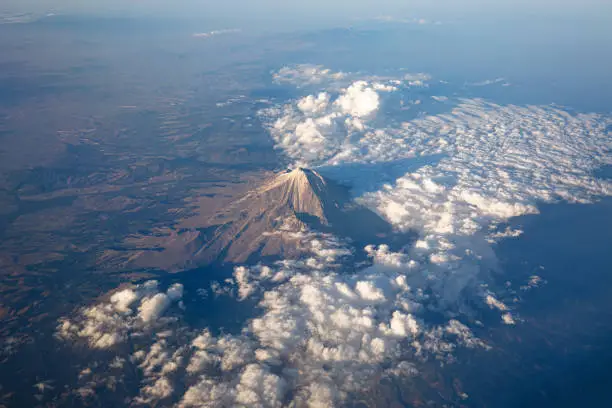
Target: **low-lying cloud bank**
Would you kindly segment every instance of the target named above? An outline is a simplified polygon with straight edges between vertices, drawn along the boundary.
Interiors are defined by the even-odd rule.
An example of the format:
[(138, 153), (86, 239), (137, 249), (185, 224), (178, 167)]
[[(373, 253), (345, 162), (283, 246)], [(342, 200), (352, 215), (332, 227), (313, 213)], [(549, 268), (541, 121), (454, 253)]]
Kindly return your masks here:
[[(450, 112), (382, 126), (378, 116), (388, 94), (425, 86), (432, 78), (421, 73), (398, 78), (361, 77), (351, 73), (336, 73), (323, 67), (310, 65), (283, 68), (275, 76), (276, 81), (313, 91), (298, 100), (260, 112), (279, 150), (296, 165), (336, 167), (338, 175), (355, 169), (355, 164), (367, 164), (438, 155), (442, 159), (411, 169), (395, 180), (357, 198), (401, 230), (415, 230), (419, 238), (413, 246), (395, 252), (385, 245), (369, 245), (364, 249), (371, 262), (365, 266), (356, 265), (350, 245), (333, 236), (305, 231), (300, 240), (311, 250), (309, 259), (287, 260), (271, 265), (240, 266), (219, 293), (231, 293), (239, 300), (258, 300), (262, 313), (246, 322), (240, 334), (214, 335), (210, 329), (195, 329), (181, 324), (183, 287), (177, 284), (163, 290), (154, 282), (116, 292), (106, 301), (81, 309), (58, 325), (58, 338), (105, 350), (129, 343), (134, 347), (130, 354), (98, 366), (98, 371), (131, 364), (142, 372), (142, 385), (133, 403), (174, 405), (180, 407), (225, 407), (336, 406), (373, 386), (380, 378), (418, 375), (418, 361), (431, 358), (452, 362), (456, 347), (489, 348), (476, 334), (484, 313), (497, 313), (502, 324), (521, 322), (511, 298), (493, 288), (488, 274), (498, 268), (492, 245), (498, 240), (519, 235), (520, 231), (497, 228), (511, 217), (537, 212), (537, 202), (587, 202), (612, 192), (611, 182), (594, 178), (593, 170), (611, 162), (612, 143), (608, 130), (612, 120), (598, 115), (570, 114), (556, 107), (498, 105), (481, 100), (456, 100)], [(96, 385), (85, 372), (79, 395), (89, 396)], [(536, 275), (522, 285), (525, 290), (536, 286), (540, 280)]]
[[(161, 401), (182, 407), (248, 406), (253, 407), (280, 407), (292, 402), (299, 406), (327, 407), (339, 404), (351, 395), (372, 385), (372, 379), (380, 376), (413, 375), (416, 371), (413, 361), (434, 356), (445, 361), (452, 361), (452, 351), (459, 346), (488, 348), (486, 344), (474, 336), (470, 328), (459, 320), (450, 318), (444, 324), (430, 325), (420, 317), (424, 311), (445, 313), (437, 299), (428, 294), (426, 284), (414, 288), (410, 282), (422, 280), (417, 264), (404, 254), (392, 252), (385, 246), (366, 248), (373, 261), (372, 266), (354, 274), (343, 273), (341, 264), (351, 259), (351, 251), (334, 237), (306, 232), (304, 240), (311, 248), (311, 257), (297, 261), (283, 261), (271, 266), (237, 267), (232, 282), (226, 283), (242, 299), (257, 297), (263, 310), (260, 316), (250, 320), (239, 335), (213, 336), (209, 330), (175, 329), (180, 310), (176, 308), (171, 313), (174, 317), (164, 315), (182, 294), (182, 287), (176, 284), (163, 291), (156, 282), (150, 281), (138, 287), (117, 292), (106, 301), (83, 309), (70, 319), (63, 320), (58, 327), (58, 338), (70, 341), (85, 340), (92, 348), (105, 349), (129, 342), (137, 346), (120, 363), (140, 369), (144, 379), (138, 396), (134, 397), (134, 403), (151, 404)], [(84, 377), (85, 384), (75, 392), (88, 396), (101, 384), (87, 382), (91, 368)], [(116, 359), (105, 364), (117, 366)], [(181, 395), (174, 393), (186, 386)]]

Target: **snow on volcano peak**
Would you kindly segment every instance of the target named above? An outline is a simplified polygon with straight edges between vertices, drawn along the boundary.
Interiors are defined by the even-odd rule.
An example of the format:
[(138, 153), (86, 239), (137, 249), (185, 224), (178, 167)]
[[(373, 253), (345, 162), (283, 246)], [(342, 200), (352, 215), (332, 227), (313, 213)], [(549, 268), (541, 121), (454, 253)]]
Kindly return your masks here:
[[(209, 220), (209, 224), (213, 231), (196, 255), (210, 261), (244, 262), (256, 256), (268, 256), (299, 257), (302, 252), (300, 238), (304, 232), (312, 229), (321, 232), (330, 232), (353, 239), (360, 234), (388, 233), (391, 227), (373, 212), (358, 205), (354, 202), (347, 188), (323, 177), (314, 170), (299, 167), (275, 175), (231, 204), (226, 209)], [(358, 218), (360, 223), (353, 222)]]

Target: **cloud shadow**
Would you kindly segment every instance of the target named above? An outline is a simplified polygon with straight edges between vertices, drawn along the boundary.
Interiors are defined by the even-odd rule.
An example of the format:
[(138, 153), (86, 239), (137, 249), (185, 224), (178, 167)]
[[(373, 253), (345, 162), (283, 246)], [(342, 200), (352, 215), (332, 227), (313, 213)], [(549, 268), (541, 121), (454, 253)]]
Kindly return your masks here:
[(378, 191), (386, 184), (392, 183), (409, 172), (413, 172), (422, 167), (436, 164), (446, 156), (442, 154), (434, 154), (434, 155), (406, 158), (384, 162), (368, 163), (344, 163), (337, 165), (326, 165), (315, 168), (319, 173), (324, 176), (350, 188), (352, 195), (356, 197), (360, 196), (368, 192)]

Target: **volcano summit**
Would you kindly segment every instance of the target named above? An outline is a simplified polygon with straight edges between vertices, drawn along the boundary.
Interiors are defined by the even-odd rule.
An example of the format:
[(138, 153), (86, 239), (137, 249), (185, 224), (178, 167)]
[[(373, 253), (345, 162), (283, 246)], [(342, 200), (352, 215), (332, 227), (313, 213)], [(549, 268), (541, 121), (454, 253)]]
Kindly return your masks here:
[(350, 239), (356, 243), (369, 243), (373, 237), (388, 235), (392, 228), (381, 218), (373, 212), (355, 203), (347, 188), (323, 177), (313, 169), (297, 168), (276, 175), (268, 180), (260, 187), (250, 191), (209, 220), (210, 227), (205, 242), (195, 255), (197, 259), (207, 262), (245, 262), (263, 257), (298, 257), (303, 251), (300, 245), (300, 233), (310, 229), (322, 232), (327, 232)]

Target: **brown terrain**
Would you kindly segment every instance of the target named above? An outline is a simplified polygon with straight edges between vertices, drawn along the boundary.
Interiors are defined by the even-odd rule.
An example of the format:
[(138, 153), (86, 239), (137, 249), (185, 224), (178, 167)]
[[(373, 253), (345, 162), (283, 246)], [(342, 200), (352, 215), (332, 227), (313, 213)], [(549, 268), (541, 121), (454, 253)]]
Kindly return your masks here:
[[(191, 38), (190, 32), (140, 32), (120, 24), (110, 31), (89, 26), (42, 24), (0, 25), (0, 189), (0, 360), (11, 354), (41, 327), (52, 328), (59, 316), (119, 285), (197, 265), (188, 261), (191, 254), (182, 243), (199, 233), (200, 221), (214, 215), (216, 209), (240, 196), (273, 170), (278, 163), (269, 138), (254, 116), (265, 103), (225, 103), (266, 86), (256, 61), (273, 51), (255, 47), (220, 53), (233, 45), (231, 35), (214, 42)], [(151, 248), (166, 253), (154, 264), (143, 260)], [(238, 57), (244, 65), (234, 66)]]
[(184, 219), (180, 229), (165, 229), (157, 231), (155, 235), (131, 236), (123, 245), (139, 248), (122, 254), (127, 265), (153, 268), (162, 265), (168, 270), (180, 270), (190, 266), (224, 262), (235, 263), (256, 262), (262, 259), (296, 258), (302, 255), (305, 249), (301, 243), (302, 234), (308, 230), (327, 232), (359, 242), (366, 239), (391, 233), (391, 227), (376, 214), (354, 203), (347, 188), (324, 178), (314, 170), (297, 168), (271, 176), (255, 187), (211, 215), (206, 215), (206, 209), (201, 206), (194, 217)]

